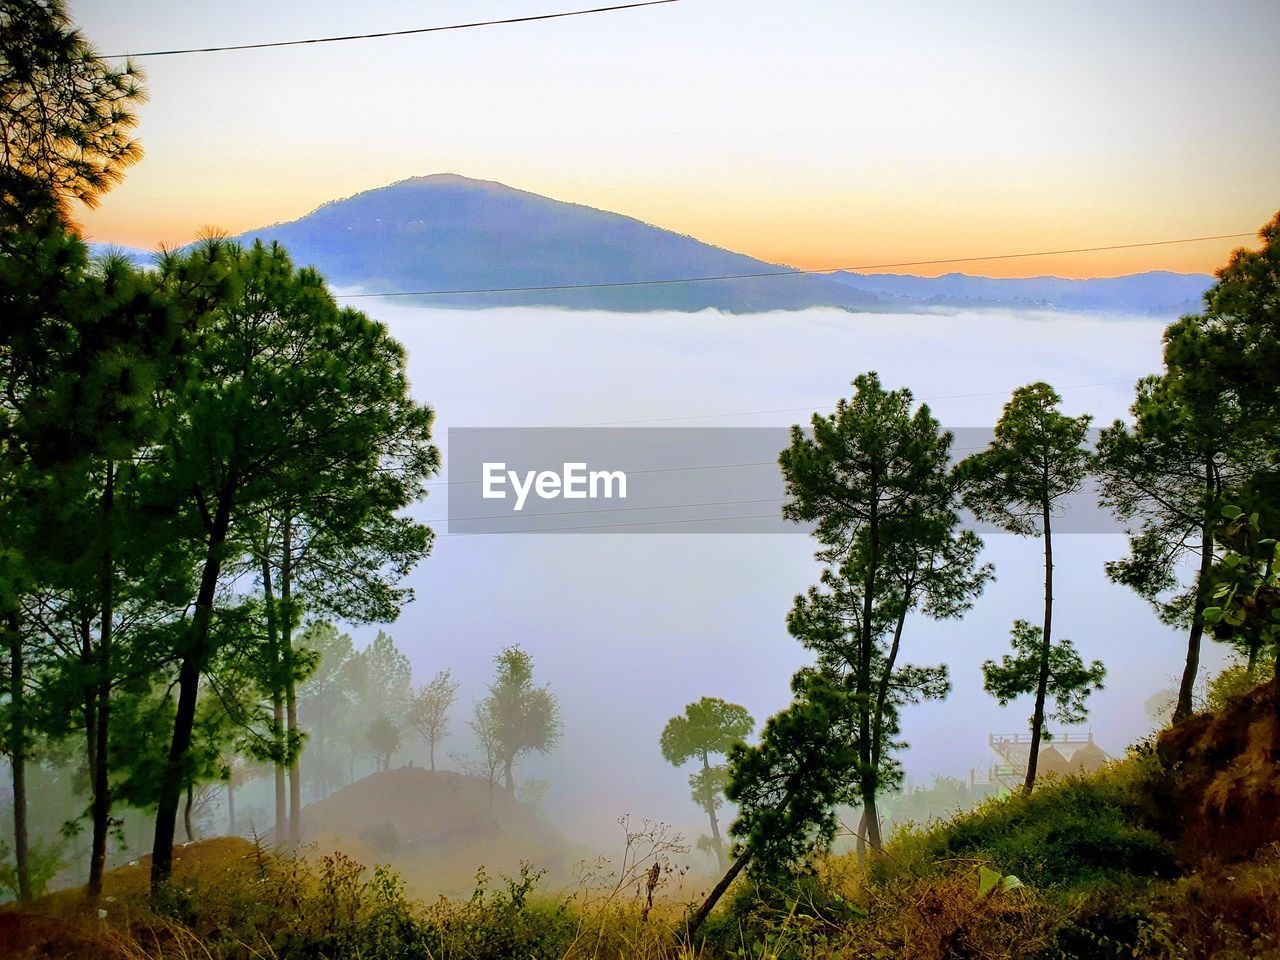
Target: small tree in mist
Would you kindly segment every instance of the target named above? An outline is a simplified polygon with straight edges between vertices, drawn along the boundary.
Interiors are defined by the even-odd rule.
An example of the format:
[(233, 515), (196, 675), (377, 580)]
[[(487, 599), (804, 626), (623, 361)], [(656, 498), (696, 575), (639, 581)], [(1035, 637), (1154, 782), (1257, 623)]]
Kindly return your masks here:
[(301, 715), (310, 729), (309, 739), (313, 749), (308, 751), (306, 771), (312, 776), (314, 793), (322, 799), (328, 796), (330, 786), (334, 780), (334, 748), (340, 740), (342, 728), (350, 723), (354, 705), (351, 674), (354, 651), (351, 637), (324, 620), (308, 624), (299, 639), (301, 647), (315, 657), (315, 668), (302, 684), (298, 692)]
[(497, 751), (506, 789), (514, 792), (514, 767), (519, 758), (530, 752), (547, 753), (558, 742), (562, 729), (558, 699), (544, 686), (535, 686), (533, 678), (534, 664), (531, 656), (515, 645), (501, 650), (495, 657), (496, 673), (484, 702), (484, 709)]
[(488, 785), (489, 804), (491, 809), (493, 789), (503, 762), (503, 750), (497, 735), (497, 725), (493, 710), (493, 703), (489, 697), (474, 704), (473, 717), (467, 722), (476, 739), (481, 767)]
[(1052, 518), (1065, 499), (1082, 488), (1091, 457), (1083, 445), (1091, 420), (1089, 416), (1069, 417), (1060, 411), (1061, 397), (1047, 383), (1039, 382), (1015, 390), (996, 426), (989, 448), (964, 460), (958, 469), (965, 485), (965, 502), (977, 515), (1021, 536), (1042, 537), (1044, 548), (1044, 612), (1039, 637), (1031, 750), (1024, 787), (1030, 791), (1035, 781), (1040, 741), (1044, 724), (1052, 655), (1053, 561)]
[(410, 701), (408, 712), (408, 722), (418, 734), (426, 740), (429, 746), (430, 770), (435, 771), (435, 750), (437, 743), (448, 735), (449, 713), (456, 700), (458, 684), (452, 680), (448, 669), (438, 672), (431, 682), (417, 691)]
[[(1054, 701), (1055, 709), (1051, 712), (1042, 709), (1032, 720), (1041, 724), (1037, 737), (1033, 737), (1033, 749), (1038, 749), (1040, 737), (1046, 737), (1049, 718), (1064, 724), (1079, 724), (1087, 717), (1087, 698), (1096, 690), (1102, 689), (1105, 669), (1100, 660), (1086, 665), (1070, 640), (1062, 639), (1053, 642), (1048, 651), (1045, 697)], [(983, 663), (984, 689), (1004, 707), (1020, 696), (1038, 693), (1045, 647), (1041, 629), (1023, 620), (1016, 620), (1011, 631), (1012, 652), (998, 661), (988, 660)]]
[(660, 743), (663, 757), (677, 768), (690, 760), (700, 760), (701, 769), (689, 778), (693, 799), (708, 815), (711, 831), (711, 841), (721, 870), (728, 866), (716, 811), (723, 803), (723, 793), (728, 774), (722, 763), (711, 763), (712, 756), (724, 756), (735, 745), (744, 741), (754, 729), (754, 720), (744, 707), (716, 698), (704, 697), (698, 701), (687, 705), (683, 715), (670, 718), (662, 733)]
[(401, 745), (401, 735), (397, 726), (384, 716), (380, 716), (369, 724), (365, 732), (365, 737), (374, 753), (376, 769), (381, 773), (389, 770), (392, 757)]
[(363, 650), (354, 655), (347, 676), (352, 686), (359, 719), (358, 729), (363, 729), (363, 740), (373, 748), (376, 769), (381, 771), (384, 752), (379, 750), (370, 734), (375, 728), (381, 731), (378, 742), (385, 744), (387, 739), (386, 729), (394, 729), (397, 734), (396, 749), (399, 745), (399, 733), (405, 724), (412, 691), (412, 674), (410, 662), (388, 634), (380, 630), (371, 643)]

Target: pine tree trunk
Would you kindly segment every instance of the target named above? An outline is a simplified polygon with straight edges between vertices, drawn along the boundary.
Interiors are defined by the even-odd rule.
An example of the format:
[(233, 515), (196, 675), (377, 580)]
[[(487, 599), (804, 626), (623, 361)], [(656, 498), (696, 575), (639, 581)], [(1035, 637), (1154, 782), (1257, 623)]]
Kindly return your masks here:
[(855, 844), (856, 858), (859, 869), (865, 871), (867, 859), (866, 845), (867, 825), (867, 818), (865, 808), (861, 813), (859, 824), (857, 830)]
[(29, 858), (26, 776), (26, 747), (24, 666), (20, 614), (15, 610), (8, 615), (8, 638), (10, 661), (10, 715), (9, 748), (12, 778), (14, 849), (18, 900), (24, 903), (32, 898)]
[(873, 687), (871, 672), (872, 648), (876, 640), (873, 624), (873, 606), (876, 592), (880, 542), (878, 507), (878, 484), (873, 481), (871, 501), (873, 505), (869, 519), (870, 555), (867, 572), (864, 582), (862, 620), (856, 690), (860, 698), (859, 715), (859, 750), (862, 769), (860, 773), (860, 793), (867, 815), (868, 841), (873, 852), (878, 853), (882, 846), (875, 800), (878, 787), (877, 759), (872, 735), (873, 729), (872, 703)]
[(287, 749), (286, 742), (285, 711), (281, 679), (282, 664), (279, 622), (272, 581), (270, 557), (270, 536), (264, 540), (260, 562), (264, 594), (264, 602), (268, 647), (272, 659), (271, 690), (272, 712), (271, 731), (273, 754), (275, 835), (275, 843), (284, 844), (288, 837), (286, 781), (285, 766)]
[(318, 795), (321, 800), (328, 798), (329, 786), (329, 772), (327, 758), (328, 754), (327, 750), (328, 734), (323, 711), (318, 718), (316, 744), (317, 749), (316, 762), (317, 769), (314, 796)]
[[(906, 616), (914, 586), (909, 579), (905, 585), (903, 605), (896, 623), (892, 642), (877, 687), (872, 728), (873, 734), (871, 745), (871, 768), (878, 772), (883, 749), (884, 727), (884, 716), (887, 705), (889, 688), (900, 650)], [(865, 847), (869, 838), (873, 851), (880, 852), (882, 840), (876, 799), (878, 776), (869, 798), (864, 789), (862, 819), (859, 836), (859, 841), (864, 847), (859, 859), (860, 866), (865, 866)]]
[(192, 820), (192, 816), (194, 796), (194, 787), (192, 781), (188, 781), (186, 788), (185, 802), (183, 812), (184, 828), (188, 843), (194, 842), (195, 837)]
[(1203, 612), (1208, 603), (1209, 594), (1212, 588), (1212, 568), (1215, 538), (1208, 521), (1207, 507), (1206, 518), (1202, 528), (1201, 552), (1187, 653), (1186, 661), (1179, 689), (1178, 698), (1172, 721), (1178, 723), (1191, 715), (1194, 708), (1193, 699), (1204, 627)]
[(506, 790), (510, 793), (514, 795), (513, 761), (509, 758), (504, 761), (504, 781)]
[(1045, 708), (1049, 675), (1049, 658), (1051, 647), (1052, 612), (1053, 596), (1053, 560), (1050, 504), (1047, 497), (1043, 504), (1042, 518), (1044, 541), (1044, 565), (1045, 569), (1044, 608), (1042, 631), (1042, 643), (1034, 711), (1032, 720), (1031, 741), (1024, 789), (1029, 792), (1033, 789), (1038, 765), (1038, 758), (1045, 715)]
[[(713, 797), (708, 797), (708, 802), (705, 808), (709, 818), (713, 846), (717, 859), (718, 868), (722, 871), (726, 869), (728, 865), (718, 821)], [(702, 756), (704, 774), (710, 771), (709, 760), (705, 751)]]
[(282, 604), (281, 641), (285, 672), (285, 698), (287, 729), (289, 806), (289, 819), (288, 836), (292, 845), (300, 843), (302, 814), (300, 765), (301, 737), (298, 721), (298, 708), (292, 644), (292, 631), (295, 620), (292, 605), (292, 552), (291, 519), (286, 517), (283, 527), (283, 552), (281, 572), (281, 596)]
[[(161, 886), (168, 882), (172, 873), (173, 849), (178, 809), (182, 793), (184, 769), (192, 740), (200, 674), (203, 657), (193, 653), (184, 658), (180, 668), (178, 686), (179, 694), (172, 741), (167, 762), (163, 771), (157, 809), (151, 876), (152, 894), (157, 894)], [(193, 630), (208, 629), (207, 621), (202, 629), (193, 625)], [(196, 613), (198, 619), (202, 611), (199, 607)]]
[(158, 797), (152, 856), (151, 888), (154, 897), (172, 875), (174, 835), (186, 764), (193, 733), (200, 676), (206, 664), (214, 602), (221, 569), (223, 551), (230, 520), (232, 486), (219, 501), (210, 533), (209, 543), (185, 651), (181, 659), (178, 682), (178, 700), (170, 749), (162, 774)]
[[(288, 833), (286, 776), (286, 767), (282, 762), (273, 763), (274, 785), (275, 844), (283, 844), (287, 841)], [(273, 714), (272, 731), (277, 747), (281, 746), (284, 723), (284, 714), (283, 701), (276, 695), (273, 699)]]
[(231, 777), (229, 777), (226, 786), (228, 813), (228, 834), (233, 837), (238, 835), (235, 810), (235, 789)]
[(100, 896), (105, 868), (111, 803), (109, 772), (109, 736), (114, 608), (113, 558), (112, 551), (115, 472), (113, 463), (108, 460), (102, 502), (104, 547), (100, 580), (101, 603), (99, 643), (97, 653), (97, 687), (96, 692), (94, 760), (91, 769), (93, 779), (91, 808), (92, 830), (88, 896), (95, 901)]
[(751, 857), (750, 849), (745, 849), (736, 859), (721, 879), (708, 895), (690, 922), (688, 930), (690, 936), (698, 930), (719, 900), (748, 863)]

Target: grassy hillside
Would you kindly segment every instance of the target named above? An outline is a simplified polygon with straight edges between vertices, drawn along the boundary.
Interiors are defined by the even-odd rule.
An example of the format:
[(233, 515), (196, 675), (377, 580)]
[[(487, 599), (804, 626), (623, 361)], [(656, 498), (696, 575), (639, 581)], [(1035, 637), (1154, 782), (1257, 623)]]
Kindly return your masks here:
[(638, 846), (622, 876), (605, 871), (558, 895), (527, 868), (506, 879), (479, 878), (470, 897), (426, 904), (409, 900), (397, 875), (385, 869), (370, 871), (341, 854), (303, 860), (274, 855), (239, 840), (217, 840), (182, 848), (171, 898), (154, 908), (146, 902), (146, 862), (109, 875), (105, 922), (88, 913), (74, 891), (52, 896), (28, 912), (0, 911), (0, 941), (12, 956), (147, 958), (489, 958), (757, 958), (831, 960), (838, 958), (1002, 958), (1008, 960), (1123, 958), (1234, 960), (1280, 958), (1280, 780), (1270, 750), (1273, 716), (1269, 685), (1164, 733), (1093, 775), (1050, 781), (1032, 793), (988, 800), (977, 809), (926, 829), (901, 829), (868, 871), (851, 855), (819, 858), (805, 874), (772, 884), (746, 878), (695, 940), (685, 936), (685, 910), (701, 891), (681, 890), (652, 847)]

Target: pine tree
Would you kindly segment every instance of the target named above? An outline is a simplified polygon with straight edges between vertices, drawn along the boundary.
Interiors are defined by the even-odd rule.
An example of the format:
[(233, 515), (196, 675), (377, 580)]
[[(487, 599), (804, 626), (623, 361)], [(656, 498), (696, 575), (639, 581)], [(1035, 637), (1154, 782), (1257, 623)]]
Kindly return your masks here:
[(1049, 682), (1052, 652), (1053, 568), (1052, 517), (1068, 497), (1082, 489), (1091, 457), (1083, 445), (1091, 420), (1089, 416), (1070, 417), (1060, 412), (1061, 396), (1043, 382), (1016, 389), (996, 426), (991, 446), (961, 463), (959, 470), (965, 485), (965, 502), (977, 515), (1021, 536), (1042, 537), (1044, 548), (1044, 601), (1031, 733), (1031, 749), (1024, 787), (1029, 791), (1034, 785)]
[(942, 431), (926, 405), (915, 408), (909, 390), (885, 391), (875, 373), (858, 376), (853, 398), (840, 401), (834, 414), (812, 418), (812, 437), (794, 426), (791, 445), (779, 458), (791, 500), (784, 506), (784, 517), (814, 523), (820, 559), (827, 563), (819, 584), (797, 600), (787, 623), (792, 635), (818, 654), (822, 670), (846, 683), (860, 714), (857, 733), (859, 794), (873, 851), (881, 847), (876, 795), (896, 775), (892, 756), (898, 709), (904, 703), (945, 696), (949, 686), (945, 664), (926, 668), (899, 664), (905, 620), (915, 609), (937, 618), (959, 617), (992, 574), (975, 564), (981, 544), (976, 535), (959, 532), (955, 486), (948, 464), (952, 436)]

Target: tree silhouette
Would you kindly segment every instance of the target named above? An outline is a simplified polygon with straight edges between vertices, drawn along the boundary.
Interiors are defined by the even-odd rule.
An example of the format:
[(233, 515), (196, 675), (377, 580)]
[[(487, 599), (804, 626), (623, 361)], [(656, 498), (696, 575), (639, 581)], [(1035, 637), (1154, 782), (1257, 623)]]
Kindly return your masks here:
[(435, 750), (437, 743), (448, 735), (449, 713), (456, 700), (458, 684), (452, 680), (450, 670), (443, 670), (438, 673), (429, 684), (419, 689), (409, 702), (408, 723), (428, 742), (430, 770), (435, 771)]
[(531, 656), (516, 645), (501, 650), (495, 657), (496, 673), (484, 703), (506, 789), (514, 792), (514, 766), (520, 757), (530, 752), (546, 753), (559, 741), (562, 728), (558, 700), (546, 687), (535, 686), (533, 679), (534, 664)]
[(713, 848), (722, 871), (728, 865), (716, 812), (721, 805), (727, 777), (723, 764), (711, 764), (712, 756), (725, 756), (733, 746), (744, 741), (754, 729), (754, 720), (744, 707), (717, 698), (705, 697), (686, 706), (684, 714), (669, 719), (659, 740), (664, 759), (678, 768), (693, 758), (700, 762), (701, 769), (690, 777), (693, 800), (708, 814)]

